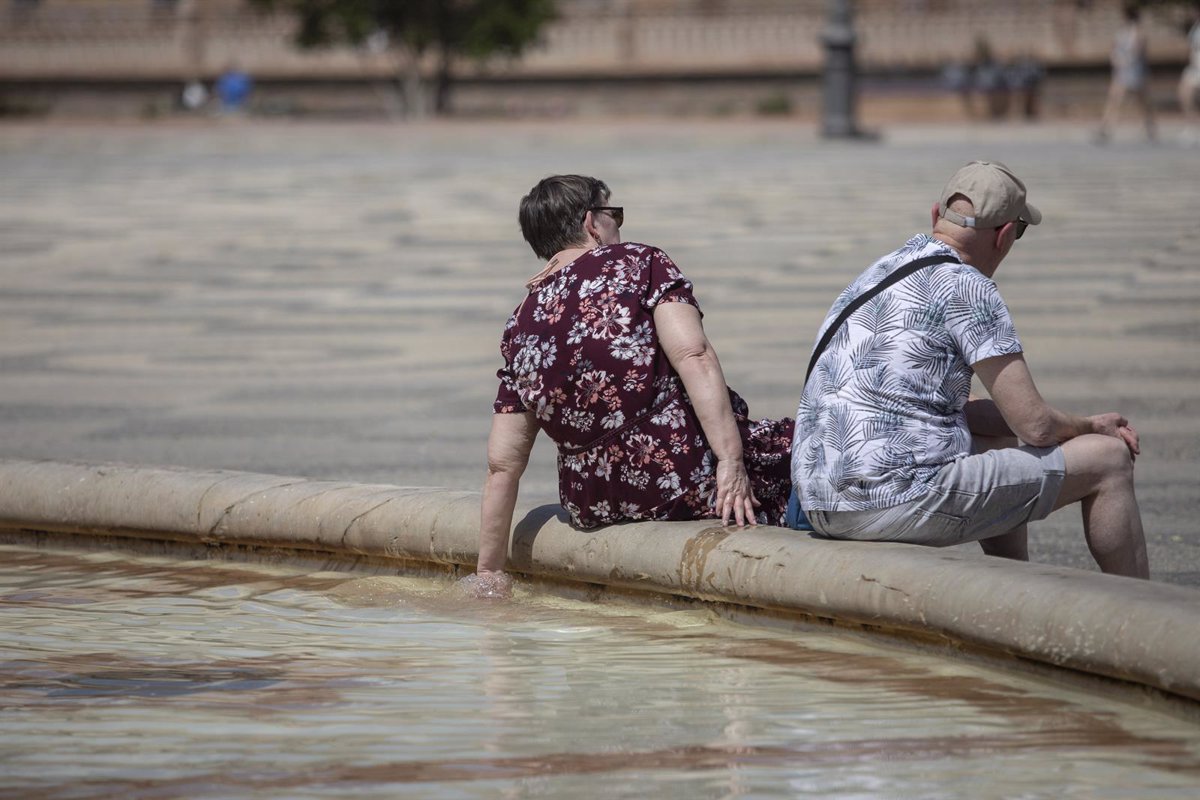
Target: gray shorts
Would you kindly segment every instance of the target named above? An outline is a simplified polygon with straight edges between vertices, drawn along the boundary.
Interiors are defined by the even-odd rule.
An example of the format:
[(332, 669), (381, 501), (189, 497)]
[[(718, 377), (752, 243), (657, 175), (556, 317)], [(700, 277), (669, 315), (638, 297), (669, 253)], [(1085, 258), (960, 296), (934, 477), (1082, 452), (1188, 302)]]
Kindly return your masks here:
[(893, 507), (861, 511), (806, 511), (815, 532), (827, 538), (869, 541), (892, 541), (935, 546), (948, 546), (1002, 535), (1026, 523), (1043, 519), (1052, 511), (1065, 476), (1065, 458), (1059, 446), (1044, 448), (1024, 446), (991, 450), (962, 458), (944, 467), (932, 483), (925, 497)]

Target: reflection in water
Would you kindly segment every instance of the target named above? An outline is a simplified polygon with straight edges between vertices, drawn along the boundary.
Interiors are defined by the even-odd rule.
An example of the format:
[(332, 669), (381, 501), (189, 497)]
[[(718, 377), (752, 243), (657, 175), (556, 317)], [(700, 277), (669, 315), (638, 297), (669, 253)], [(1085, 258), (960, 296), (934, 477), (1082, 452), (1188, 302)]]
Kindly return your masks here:
[(280, 671), (246, 668), (230, 668), (204, 666), (184, 667), (163, 667), (147, 664), (133, 667), (100, 669), (89, 672), (63, 673), (48, 680), (38, 665), (32, 665), (32, 671), (41, 678), (23, 686), (19, 681), (5, 682), (5, 688), (43, 690), (47, 697), (120, 697), (135, 696), (158, 697), (212, 691), (250, 691), (264, 688), (278, 682)]
[(584, 603), (520, 591), (514, 603), (476, 603), (438, 582), (408, 578), (365, 577), (227, 562), (191, 562), (3, 546), (0, 550), (0, 736), (4, 761), (0, 797), (44, 798), (293, 797), (905, 797), (1019, 797), (1191, 798), (1200, 779), (1200, 737), (1195, 726), (1165, 713), (1028, 678), (861, 641), (823, 629), (788, 632), (731, 625), (700, 609), (671, 610)]

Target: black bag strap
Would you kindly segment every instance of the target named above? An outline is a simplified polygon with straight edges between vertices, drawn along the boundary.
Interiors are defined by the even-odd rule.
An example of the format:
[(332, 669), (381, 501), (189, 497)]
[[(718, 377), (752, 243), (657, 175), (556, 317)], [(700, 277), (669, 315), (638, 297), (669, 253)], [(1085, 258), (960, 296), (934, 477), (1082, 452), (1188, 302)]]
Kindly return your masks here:
[(943, 254), (925, 257), (915, 260), (896, 270), (873, 287), (862, 294), (844, 308), (838, 317), (827, 329), (813, 351), (805, 378), (806, 383), (817, 362), (838, 330), (854, 312), (871, 299), (893, 285), (923, 268), (937, 264), (958, 262), (958, 258)]

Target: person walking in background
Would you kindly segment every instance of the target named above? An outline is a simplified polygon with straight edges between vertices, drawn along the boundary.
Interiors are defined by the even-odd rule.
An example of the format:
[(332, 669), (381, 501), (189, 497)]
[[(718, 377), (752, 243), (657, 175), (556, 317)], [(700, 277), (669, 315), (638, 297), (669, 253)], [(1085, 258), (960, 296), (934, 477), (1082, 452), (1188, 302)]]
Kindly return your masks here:
[(976, 39), (975, 56), (973, 71), (974, 88), (982, 100), (985, 117), (993, 121), (1001, 120), (1008, 114), (1010, 95), (1004, 67), (995, 57), (990, 44), (985, 37), (981, 36)]
[(1117, 34), (1111, 56), (1112, 76), (1107, 100), (1099, 129), (1094, 137), (1097, 143), (1106, 143), (1110, 138), (1126, 96), (1133, 93), (1142, 109), (1147, 138), (1153, 141), (1156, 137), (1156, 126), (1149, 88), (1146, 39), (1141, 24), (1141, 13), (1138, 5), (1130, 3), (1124, 7), (1125, 24)]
[(253, 89), (253, 81), (250, 75), (236, 64), (231, 62), (217, 79), (214, 89), (220, 103), (221, 111), (227, 113), (237, 113), (244, 110), (248, 102)]
[[(1138, 434), (1118, 412), (1082, 417), (1060, 411), (1043, 400), (1029, 371), (1013, 321), (992, 277), (1028, 226), (1041, 223), (1041, 213), (1027, 201), (1026, 186), (1002, 163), (976, 161), (962, 167), (950, 179), (932, 213), (932, 233), (918, 235), (867, 269), (839, 295), (821, 328), (796, 417), (791, 469), (799, 503), (813, 529), (826, 538), (949, 546), (977, 540), (986, 554), (1028, 561), (1027, 525), (1069, 504), (1080, 504), (1088, 550), (1104, 572), (1146, 579), (1148, 567), (1142, 523), (1134, 489), (1133, 460), (1140, 451)], [(973, 399), (969, 391), (976, 375), (993, 399)]]
[(1045, 78), (1045, 69), (1037, 58), (1031, 53), (1027, 53), (1014, 61), (1007, 69), (1006, 75), (1019, 115), (1026, 121), (1036, 120), (1038, 116), (1042, 83)]
[(1192, 6), (1190, 31), (1188, 31), (1189, 55), (1189, 62), (1182, 74), (1179, 85), (1179, 99), (1185, 125), (1182, 135), (1183, 144), (1200, 147), (1200, 103), (1197, 96), (1200, 91), (1200, 0)]

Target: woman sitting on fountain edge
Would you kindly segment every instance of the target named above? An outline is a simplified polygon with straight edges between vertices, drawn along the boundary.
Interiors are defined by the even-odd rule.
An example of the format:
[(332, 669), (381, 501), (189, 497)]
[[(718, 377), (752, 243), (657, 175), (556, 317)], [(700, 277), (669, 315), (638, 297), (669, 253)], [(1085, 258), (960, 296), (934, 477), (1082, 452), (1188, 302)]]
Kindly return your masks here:
[(526, 283), (527, 295), (507, 322), (500, 345), (504, 360), (488, 445), (488, 471), (483, 493), (476, 594), (507, 594), (512, 580), (503, 572), (519, 483), (539, 429), (557, 444), (560, 499), (575, 526), (585, 529), (620, 522), (720, 517), (723, 524), (782, 524), (790, 492), (791, 419), (750, 421), (745, 401), (725, 385), (721, 366), (701, 324), (701, 314), (690, 283), (664, 252), (650, 245), (621, 242), (622, 208), (613, 206), (606, 183), (591, 177), (567, 175), (544, 178), (519, 203), (522, 234), (546, 266)]

